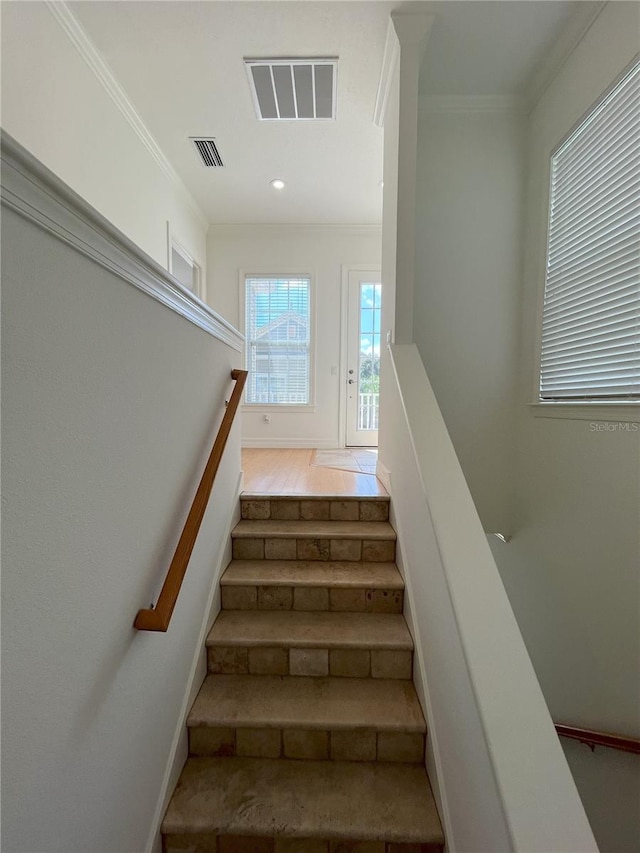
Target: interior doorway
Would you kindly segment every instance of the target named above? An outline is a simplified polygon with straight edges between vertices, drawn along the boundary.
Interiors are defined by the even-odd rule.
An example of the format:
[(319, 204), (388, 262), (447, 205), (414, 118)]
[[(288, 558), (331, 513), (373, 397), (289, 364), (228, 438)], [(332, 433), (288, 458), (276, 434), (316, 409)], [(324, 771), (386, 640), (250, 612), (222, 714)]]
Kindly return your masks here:
[(345, 412), (345, 446), (350, 447), (377, 447), (378, 441), (379, 393), (381, 330), (381, 308), (382, 292), (379, 268), (350, 268), (348, 272), (346, 290), (346, 363), (343, 367), (346, 399)]

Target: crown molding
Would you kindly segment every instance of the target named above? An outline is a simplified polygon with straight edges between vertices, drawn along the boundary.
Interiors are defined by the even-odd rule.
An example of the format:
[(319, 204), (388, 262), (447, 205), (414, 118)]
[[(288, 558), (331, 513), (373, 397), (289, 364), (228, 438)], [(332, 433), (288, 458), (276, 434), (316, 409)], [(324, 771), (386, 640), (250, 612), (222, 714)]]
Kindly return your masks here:
[(162, 151), (160, 147), (98, 49), (64, 0), (45, 0), (46, 5), (55, 19), (117, 107), (128, 122), (153, 159), (173, 185), (179, 190), (205, 230), (208, 224), (207, 218), (189, 190)]
[(182, 285), (159, 264), (144, 252), (8, 134), (2, 130), (1, 143), (1, 170), (2, 206), (16, 213), (170, 309), (219, 340), (238, 351), (243, 350), (244, 338), (238, 330)]
[(525, 112), (525, 104), (521, 97), (513, 95), (422, 95), (419, 99), (419, 113), (509, 113), (516, 114)]
[(577, 7), (554, 43), (534, 70), (527, 84), (524, 95), (528, 113), (532, 111), (581, 41), (607, 5), (606, 0), (598, 0), (598, 2), (586, 2), (576, 3)]

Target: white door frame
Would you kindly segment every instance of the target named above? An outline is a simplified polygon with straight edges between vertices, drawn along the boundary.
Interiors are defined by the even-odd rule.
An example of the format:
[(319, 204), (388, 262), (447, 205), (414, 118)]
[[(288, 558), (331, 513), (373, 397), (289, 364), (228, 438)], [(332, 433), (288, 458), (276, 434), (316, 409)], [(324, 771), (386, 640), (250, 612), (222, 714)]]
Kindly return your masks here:
[(339, 433), (340, 447), (346, 447), (347, 415), (347, 400), (346, 379), (348, 368), (348, 350), (347, 346), (348, 334), (348, 309), (349, 277), (351, 272), (377, 273), (381, 277), (381, 264), (358, 264), (346, 265), (342, 264), (341, 302), (341, 323), (339, 381)]

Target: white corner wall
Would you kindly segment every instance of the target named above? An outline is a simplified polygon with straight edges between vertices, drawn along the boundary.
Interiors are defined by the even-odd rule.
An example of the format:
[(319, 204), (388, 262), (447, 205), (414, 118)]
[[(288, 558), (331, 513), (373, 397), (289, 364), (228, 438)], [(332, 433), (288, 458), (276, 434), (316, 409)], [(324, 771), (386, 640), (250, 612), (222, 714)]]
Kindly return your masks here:
[(238, 366), (242, 355), (41, 228), (2, 207), (2, 439), (3, 507), (2, 576), (2, 699), (3, 751), (2, 849), (8, 853), (140, 853), (154, 846), (165, 800), (186, 753), (184, 720), (195, 673), (204, 671), (202, 641), (213, 591), (228, 554), (228, 534), (237, 503), (240, 472), (240, 424), (233, 428), (168, 633), (136, 632), (132, 626), (137, 610), (156, 600), (231, 389), (230, 370)]
[(260, 226), (211, 226), (208, 235), (208, 301), (213, 308), (235, 326), (240, 323), (241, 274), (280, 273), (311, 274), (315, 288), (312, 322), (315, 330), (314, 357), (315, 403), (308, 411), (285, 412), (268, 409), (271, 419), (270, 424), (264, 423), (264, 411), (257, 407), (242, 407), (242, 438), (244, 446), (265, 447), (338, 447), (344, 444), (340, 421), (340, 401), (342, 329), (342, 284), (344, 267), (373, 266), (380, 264), (381, 232), (379, 228), (364, 227)]
[(113, 100), (49, 8), (42, 2), (2, 2), (2, 127), (29, 151), (156, 261), (167, 269), (167, 221), (174, 235), (204, 270), (206, 263), (206, 222), (184, 185), (168, 176)]
[[(517, 464), (515, 480), (514, 537), (508, 546), (495, 543), (494, 554), (552, 714), (555, 721), (640, 737), (638, 601), (640, 592), (638, 512), (640, 507), (640, 433), (637, 424), (619, 423), (606, 407), (598, 407), (585, 419), (542, 418), (530, 404), (534, 396), (540, 297), (544, 279), (549, 163), (550, 152), (598, 97), (606, 90), (635, 55), (639, 48), (640, 8), (637, 3), (608, 3), (531, 112), (528, 131), (529, 160), (526, 219), (526, 247), (522, 318), (522, 350), (517, 423)], [(636, 850), (640, 833), (640, 762), (637, 757), (599, 748), (593, 754), (587, 747), (568, 742), (565, 750), (601, 850), (627, 853)]]
[(486, 532), (511, 533), (511, 486), (514, 456), (514, 411), (517, 375), (517, 339), (521, 261), (521, 229), (523, 194), (523, 117), (514, 110), (471, 99), (461, 108), (454, 98), (433, 110), (423, 102), (419, 118), (416, 225), (416, 272), (413, 338), (420, 352)]

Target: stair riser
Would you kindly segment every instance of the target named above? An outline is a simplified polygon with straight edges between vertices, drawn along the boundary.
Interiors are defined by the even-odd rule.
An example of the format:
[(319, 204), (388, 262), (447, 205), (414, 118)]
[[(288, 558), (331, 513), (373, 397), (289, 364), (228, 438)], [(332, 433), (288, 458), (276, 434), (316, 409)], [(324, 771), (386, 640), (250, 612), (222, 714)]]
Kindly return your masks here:
[(373, 730), (343, 729), (336, 731), (317, 729), (312, 730), (264, 728), (219, 728), (199, 726), (189, 728), (189, 743), (190, 755), (198, 757), (242, 757), (350, 761), (371, 761), (421, 764), (424, 759), (424, 734), (410, 732), (377, 732)]
[(443, 846), (439, 844), (408, 844), (380, 841), (342, 841), (318, 839), (233, 836), (195, 835), (163, 835), (163, 853), (442, 853)]
[(392, 589), (340, 588), (292, 586), (252, 586), (222, 585), (221, 590), (222, 610), (280, 610), (385, 613), (403, 613), (403, 590)]
[(388, 521), (389, 513), (389, 502), (378, 500), (276, 500), (254, 499), (241, 499), (242, 518), (249, 520), (329, 520), (352, 521)]
[(233, 538), (233, 558), (240, 560), (289, 560), (371, 562), (395, 562), (395, 540), (379, 539), (374, 540), (360, 539), (298, 538), (243, 538)]
[(240, 646), (224, 647), (208, 647), (208, 671), (213, 674), (235, 674), (280, 675), (323, 677), (330, 676), (342, 677), (400, 679), (407, 680), (412, 678), (412, 650), (381, 649), (377, 650), (345, 648), (322, 648), (244, 647)]

